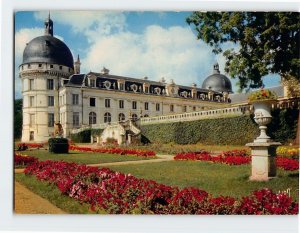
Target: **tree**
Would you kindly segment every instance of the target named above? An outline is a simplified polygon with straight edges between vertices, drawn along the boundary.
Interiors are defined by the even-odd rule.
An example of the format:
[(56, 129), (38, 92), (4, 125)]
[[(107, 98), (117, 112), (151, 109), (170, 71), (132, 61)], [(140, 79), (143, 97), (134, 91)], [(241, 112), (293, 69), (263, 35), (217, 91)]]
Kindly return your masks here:
[(22, 99), (17, 99), (15, 100), (14, 109), (14, 138), (16, 139), (20, 139), (22, 132)]
[[(210, 12), (206, 13), (200, 12), (193, 12), (186, 20), (189, 25), (194, 25), (197, 34), (197, 38), (202, 40), (213, 48), (213, 52), (217, 54), (222, 52), (226, 59), (225, 70), (231, 77), (239, 79), (239, 83), (240, 89), (261, 87), (263, 84), (262, 77), (268, 74), (279, 74), (283, 80), (293, 76), (299, 81), (299, 74), (300, 62), (299, 55), (300, 25), (300, 14), (297, 12)], [(231, 42), (236, 44), (235, 48), (228, 49), (223, 52), (221, 45), (227, 42)]]

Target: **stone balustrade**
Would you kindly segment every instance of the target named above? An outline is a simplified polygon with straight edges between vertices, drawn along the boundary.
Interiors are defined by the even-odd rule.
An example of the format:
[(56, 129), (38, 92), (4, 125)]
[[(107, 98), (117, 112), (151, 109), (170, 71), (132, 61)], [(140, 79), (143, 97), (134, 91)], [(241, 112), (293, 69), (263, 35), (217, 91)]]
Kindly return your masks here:
[(140, 124), (143, 125), (153, 124), (166, 123), (178, 122), (185, 121), (193, 121), (195, 120), (215, 118), (232, 115), (241, 115), (245, 114), (248, 110), (248, 106), (237, 106), (239, 107), (234, 107), (218, 109), (204, 111), (192, 112), (180, 114), (169, 115), (152, 117), (142, 118)]

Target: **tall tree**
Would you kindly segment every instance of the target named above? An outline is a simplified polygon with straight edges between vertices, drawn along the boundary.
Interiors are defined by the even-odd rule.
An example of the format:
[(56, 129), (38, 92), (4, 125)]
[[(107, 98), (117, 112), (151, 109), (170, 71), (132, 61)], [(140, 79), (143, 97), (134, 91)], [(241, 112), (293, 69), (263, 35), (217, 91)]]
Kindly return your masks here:
[(14, 109), (14, 138), (16, 139), (20, 139), (22, 132), (22, 99), (17, 99), (15, 100)]
[[(197, 38), (202, 40), (212, 47), (213, 52), (217, 54), (222, 52), (226, 59), (225, 70), (231, 77), (239, 79), (239, 83), (240, 89), (250, 88), (254, 88), (262, 86), (262, 77), (268, 74), (279, 74), (283, 80), (294, 76), (299, 82), (299, 70), (300, 66), (299, 51), (300, 29), (300, 14), (297, 12), (210, 12), (206, 13), (200, 12), (193, 12), (186, 20), (189, 25), (193, 25), (197, 34)], [(223, 52), (221, 45), (227, 42), (231, 42), (236, 44), (235, 48), (228, 49)]]

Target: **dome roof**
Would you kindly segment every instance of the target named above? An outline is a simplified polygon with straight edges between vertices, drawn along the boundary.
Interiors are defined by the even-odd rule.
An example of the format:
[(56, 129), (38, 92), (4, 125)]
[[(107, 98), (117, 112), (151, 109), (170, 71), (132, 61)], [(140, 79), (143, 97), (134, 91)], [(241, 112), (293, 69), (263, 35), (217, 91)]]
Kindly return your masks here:
[(219, 67), (218, 63), (214, 65), (214, 70), (213, 74), (207, 77), (202, 84), (202, 88), (205, 89), (209, 89), (218, 92), (224, 92), (233, 93), (232, 89), (232, 85), (230, 80), (229, 79), (229, 78), (222, 74), (220, 74)]
[(51, 35), (40, 36), (35, 38), (28, 43), (25, 48), (23, 54), (23, 64), (26, 63), (48, 63), (55, 64), (64, 65), (68, 67), (73, 68), (73, 57), (70, 50), (66, 45), (66, 44)]

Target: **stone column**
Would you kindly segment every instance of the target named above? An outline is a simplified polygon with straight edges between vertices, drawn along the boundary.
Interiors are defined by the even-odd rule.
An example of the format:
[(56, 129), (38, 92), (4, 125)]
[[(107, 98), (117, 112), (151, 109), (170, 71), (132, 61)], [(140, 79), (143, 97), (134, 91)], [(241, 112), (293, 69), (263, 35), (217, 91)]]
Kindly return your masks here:
[(282, 143), (276, 142), (257, 143), (254, 142), (252, 143), (245, 144), (251, 148), (251, 150), (252, 164), (250, 181), (251, 180), (256, 181), (266, 181), (268, 180), (276, 177), (276, 148)]

